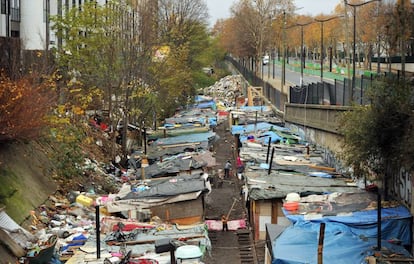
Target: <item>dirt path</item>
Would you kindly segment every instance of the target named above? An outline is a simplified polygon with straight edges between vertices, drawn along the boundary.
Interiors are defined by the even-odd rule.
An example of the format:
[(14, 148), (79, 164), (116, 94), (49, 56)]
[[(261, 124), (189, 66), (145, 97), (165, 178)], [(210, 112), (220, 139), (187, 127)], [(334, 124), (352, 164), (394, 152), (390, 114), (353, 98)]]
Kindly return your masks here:
[[(219, 220), (222, 214), (227, 215), (235, 200), (233, 208), (230, 213), (229, 220), (241, 219), (245, 218), (245, 207), (240, 195), (240, 183), (236, 174), (229, 179), (224, 181), (220, 184), (218, 176), (219, 170), (223, 171), (225, 160), (230, 160), (234, 166), (235, 163), (233, 147), (234, 139), (229, 130), (229, 125), (227, 119), (216, 128), (216, 133), (221, 137), (214, 145), (214, 149), (216, 156), (217, 166), (213, 175), (213, 189), (206, 201), (206, 219)], [(226, 232), (222, 231), (209, 231), (212, 242), (212, 254), (205, 259), (205, 264), (215, 264), (220, 263), (233, 264), (241, 264), (240, 249), (240, 238), (237, 231), (230, 231)]]

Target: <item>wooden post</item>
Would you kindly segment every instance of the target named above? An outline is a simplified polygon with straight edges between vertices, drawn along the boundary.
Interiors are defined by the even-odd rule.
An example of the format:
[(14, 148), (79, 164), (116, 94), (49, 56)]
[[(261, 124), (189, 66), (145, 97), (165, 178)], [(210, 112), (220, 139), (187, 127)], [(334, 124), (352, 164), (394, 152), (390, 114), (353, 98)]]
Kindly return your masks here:
[(269, 137), (268, 144), (267, 152), (266, 159), (266, 164), (268, 164), (269, 160), (268, 162), (269, 158), (270, 151), (271, 141), (271, 137)]
[(175, 250), (171, 250), (170, 253), (170, 263), (172, 264), (176, 264), (175, 254)]
[(324, 237), (325, 227), (325, 223), (321, 223), (320, 226), (319, 236), (318, 247), (318, 264), (323, 264), (323, 247)]
[(270, 159), (268, 171), (268, 175), (270, 175), (272, 164), (274, 155), (274, 151), (275, 151), (273, 147), (272, 149), (271, 158)]
[(234, 206), (237, 201), (238, 200), (234, 198), (233, 204), (232, 205), (229, 211), (228, 212), (226, 217), (227, 219), (228, 220), (232, 210)]
[(382, 222), (381, 215), (382, 209), (382, 205), (381, 200), (382, 202), (380, 190), (378, 190), (377, 201), (377, 250), (380, 251), (382, 246), (381, 243), (382, 236), (381, 235), (382, 225), (381, 220)]
[(99, 205), (96, 205), (95, 208), (95, 215), (96, 235), (96, 249), (97, 247), (96, 255), (97, 259), (100, 259), (100, 250), (101, 252), (100, 245), (100, 216)]

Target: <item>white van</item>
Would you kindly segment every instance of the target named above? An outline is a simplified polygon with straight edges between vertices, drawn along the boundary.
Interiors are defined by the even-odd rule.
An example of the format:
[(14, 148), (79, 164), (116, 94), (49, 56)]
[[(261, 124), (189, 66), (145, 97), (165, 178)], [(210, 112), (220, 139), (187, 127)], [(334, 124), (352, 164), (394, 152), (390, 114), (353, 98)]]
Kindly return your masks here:
[(270, 59), (269, 55), (264, 55), (262, 59), (263, 66), (264, 65), (270, 64), (269, 63)]

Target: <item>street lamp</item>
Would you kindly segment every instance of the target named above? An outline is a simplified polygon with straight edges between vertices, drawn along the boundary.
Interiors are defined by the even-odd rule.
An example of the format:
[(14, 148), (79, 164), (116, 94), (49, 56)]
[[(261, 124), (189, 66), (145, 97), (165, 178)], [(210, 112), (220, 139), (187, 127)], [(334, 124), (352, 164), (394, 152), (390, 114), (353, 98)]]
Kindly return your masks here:
[(300, 24), (302, 23), (297, 23), (289, 27), (288, 28), (288, 29), (299, 26), (301, 27), (301, 54), (300, 52), (301, 59), (300, 57), (301, 62), (301, 66), (300, 85), (302, 88), (303, 84), (303, 69), (305, 68), (305, 64), (304, 47), (304, 27), (311, 24), (315, 22), (316, 21), (311, 21), (306, 23)]
[(303, 84), (303, 71), (305, 64), (304, 47), (304, 27), (313, 23), (315, 22), (313, 21), (310, 22), (302, 24), (298, 23), (294, 25), (296, 26), (300, 26), (301, 28), (301, 70), (300, 85), (302, 88)]
[(315, 21), (321, 23), (321, 52), (320, 57), (321, 55), (320, 62), (320, 68), (321, 66), (320, 72), (321, 82), (323, 82), (323, 48), (324, 50), (323, 41), (323, 26), (324, 22), (325, 22), (342, 17), (344, 16), (334, 16), (336, 17), (332, 17), (325, 19), (315, 19)]
[(281, 91), (283, 95), (283, 93), (285, 83), (285, 79), (286, 61), (286, 13), (284, 9), (283, 11), (283, 20), (282, 24), (283, 28), (282, 39), (283, 44), (282, 63), (282, 67), (281, 86)]
[[(282, 66), (281, 87), (282, 85), (281, 90), (282, 94), (283, 94), (286, 76), (286, 57), (287, 53), (286, 48), (286, 10), (283, 9), (283, 13), (282, 32), (283, 51)], [(296, 11), (301, 9), (304, 7), (298, 7), (300, 8), (296, 8), (292, 11)]]
[(355, 65), (356, 58), (356, 8), (362, 6), (376, 1), (381, 2), (381, 0), (371, 0), (366, 2), (354, 4), (350, 3), (348, 3), (348, 0), (344, 0), (345, 5), (347, 5), (353, 7), (353, 70), (352, 79), (351, 98), (351, 102), (353, 99), (353, 90), (355, 86), (355, 74), (356, 68), (355, 70), (356, 64)]

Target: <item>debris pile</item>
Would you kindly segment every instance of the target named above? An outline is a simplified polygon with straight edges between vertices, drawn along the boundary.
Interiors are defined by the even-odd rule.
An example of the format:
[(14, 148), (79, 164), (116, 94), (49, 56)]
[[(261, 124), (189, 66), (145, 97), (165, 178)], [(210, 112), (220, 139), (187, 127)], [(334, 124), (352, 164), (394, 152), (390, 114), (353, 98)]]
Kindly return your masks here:
[[(150, 129), (141, 131), (139, 127), (130, 127), (145, 134), (145, 145), (132, 151), (124, 163), (118, 155), (109, 163), (103, 163), (88, 158), (81, 167), (90, 178), (89, 183), (76, 189), (65, 192), (59, 191), (54, 194), (30, 215), (29, 223), (23, 228), (9, 219), (11, 224), (0, 224), (0, 230), (4, 230), (5, 236), (16, 245), (15, 250), (8, 254), (28, 263), (170, 263), (171, 254), (175, 252), (177, 259), (190, 255), (200, 259), (211, 247), (208, 235), (208, 226), (204, 221), (204, 200), (211, 190), (211, 174), (217, 164), (212, 149), (212, 144), (218, 139), (214, 130), (218, 123), (226, 120), (230, 107), (235, 107), (234, 96), (243, 96), (240, 90), (241, 76), (228, 76), (207, 89), (214, 94), (197, 95), (191, 108), (181, 110), (171, 117), (164, 120), (163, 124), (155, 130)], [(88, 122), (95, 129), (95, 133), (107, 134), (110, 128), (95, 114)], [(102, 180), (113, 186), (114, 192), (106, 193), (100, 184)], [(105, 147), (105, 136), (101, 136), (97, 142), (98, 146)], [(246, 223), (236, 222), (237, 228), (246, 228)], [(4, 219), (8, 217), (3, 210)], [(17, 232), (21, 238), (16, 237)]]

